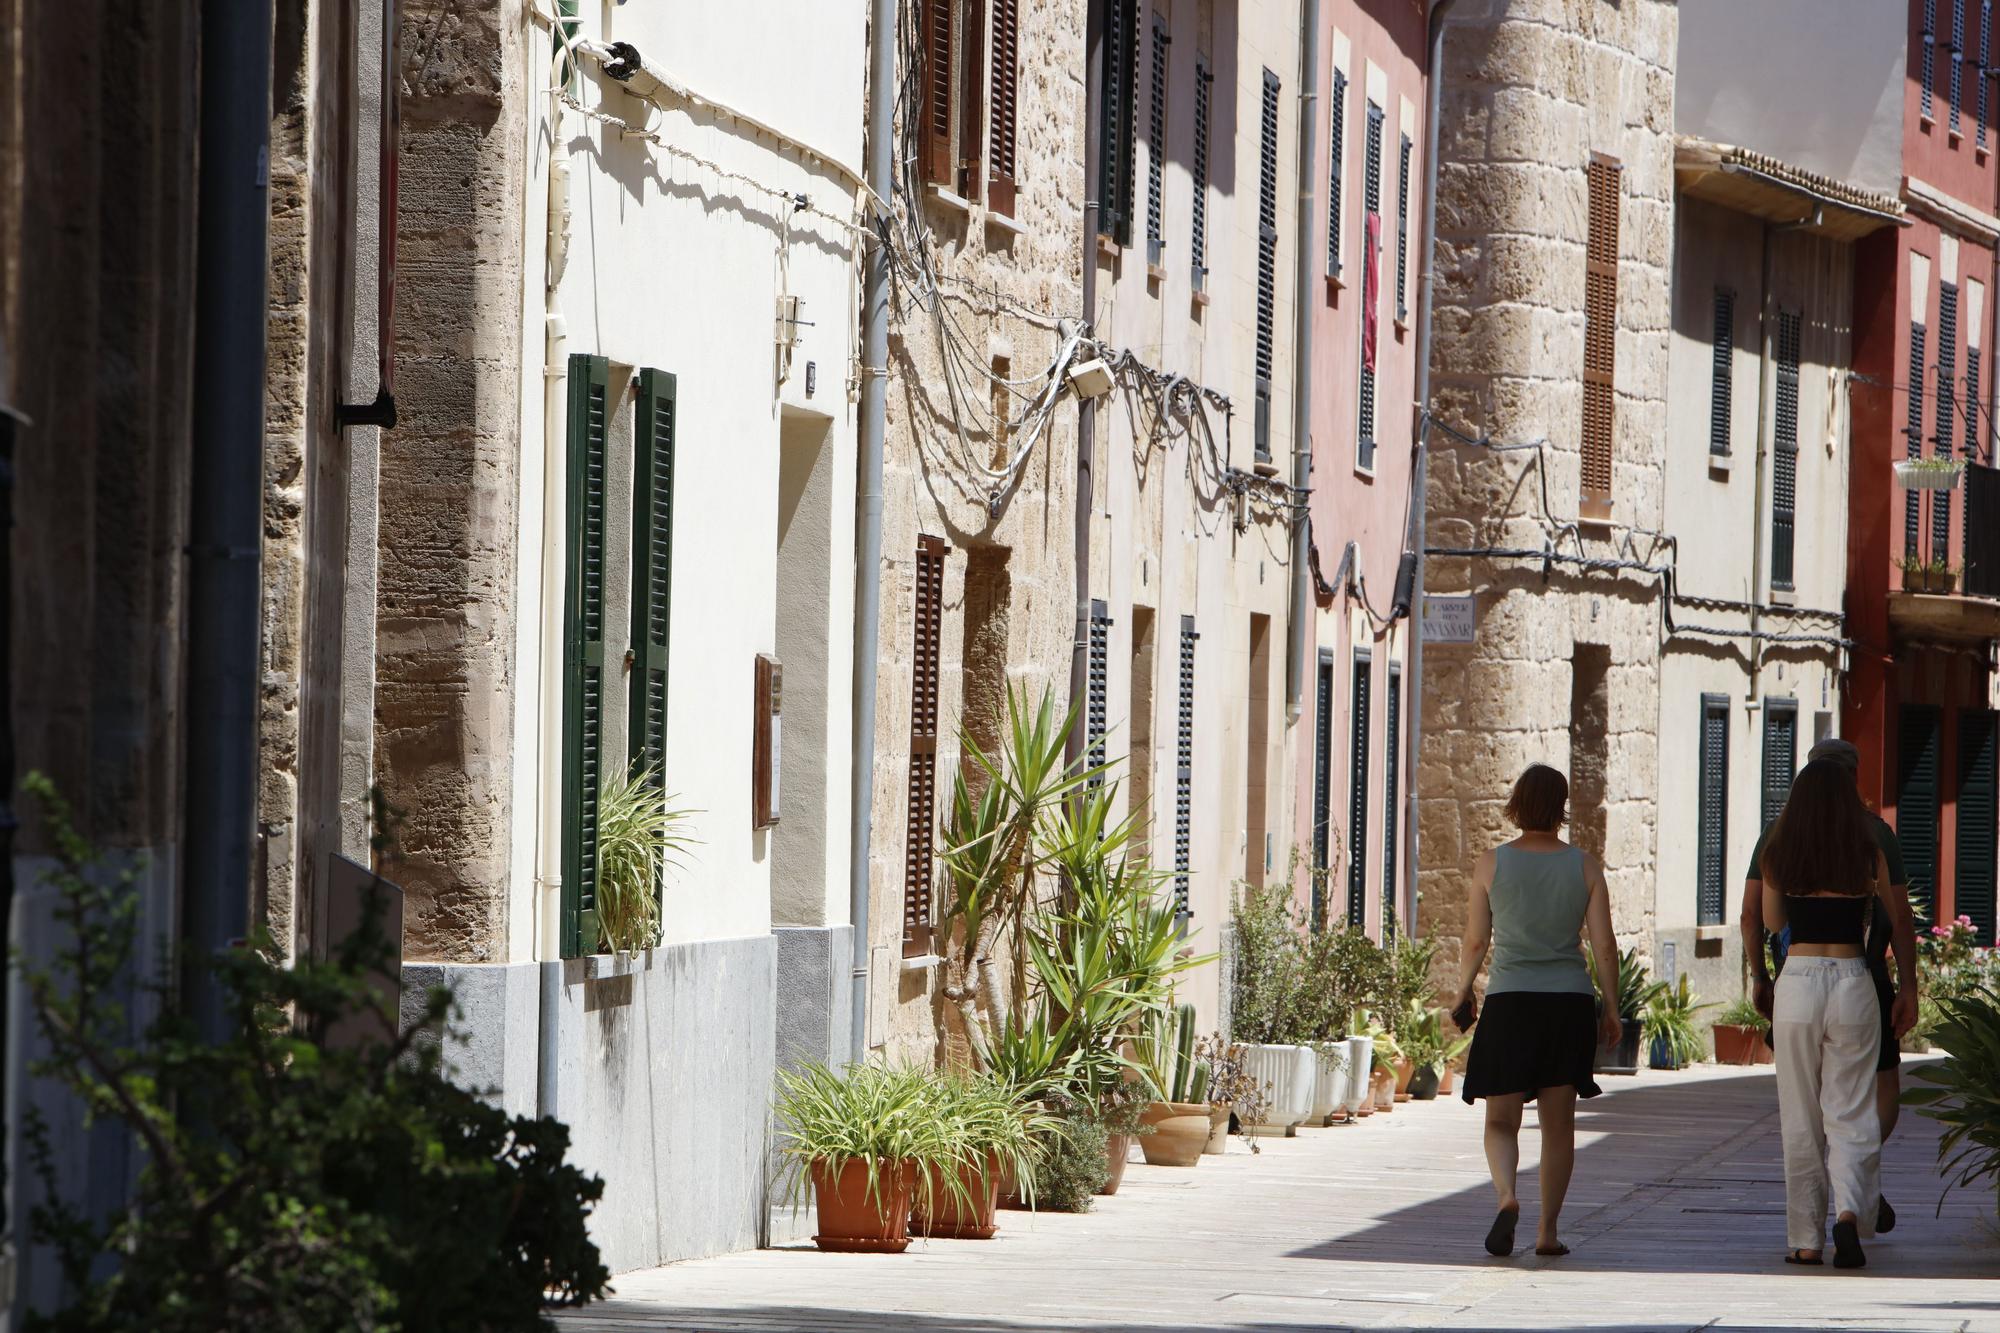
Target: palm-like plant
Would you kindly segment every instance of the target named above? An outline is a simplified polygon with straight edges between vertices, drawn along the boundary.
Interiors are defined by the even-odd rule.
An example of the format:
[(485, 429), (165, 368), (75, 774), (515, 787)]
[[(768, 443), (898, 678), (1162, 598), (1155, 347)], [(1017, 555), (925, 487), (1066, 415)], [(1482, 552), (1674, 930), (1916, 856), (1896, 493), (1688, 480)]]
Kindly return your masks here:
[(1938, 1147), (1938, 1162), (1947, 1190), (1984, 1184), (1989, 1190), (2000, 1181), (2000, 990), (1983, 983), (1965, 993), (1939, 997), (1934, 1037), (1950, 1054), (1944, 1061), (1919, 1068), (1915, 1077), (1930, 1085), (1905, 1092), (1902, 1101), (1945, 1126)]

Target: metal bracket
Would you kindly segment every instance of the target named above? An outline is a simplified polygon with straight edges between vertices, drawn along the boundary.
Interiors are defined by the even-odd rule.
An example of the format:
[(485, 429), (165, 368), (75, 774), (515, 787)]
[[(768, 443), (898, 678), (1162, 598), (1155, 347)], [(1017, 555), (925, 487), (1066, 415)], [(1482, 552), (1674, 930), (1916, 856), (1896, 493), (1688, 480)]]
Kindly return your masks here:
[(345, 430), (352, 427), (369, 426), (391, 429), (397, 424), (396, 404), (392, 393), (384, 386), (372, 402), (364, 404), (336, 404), (334, 411), (334, 423), (336, 430)]

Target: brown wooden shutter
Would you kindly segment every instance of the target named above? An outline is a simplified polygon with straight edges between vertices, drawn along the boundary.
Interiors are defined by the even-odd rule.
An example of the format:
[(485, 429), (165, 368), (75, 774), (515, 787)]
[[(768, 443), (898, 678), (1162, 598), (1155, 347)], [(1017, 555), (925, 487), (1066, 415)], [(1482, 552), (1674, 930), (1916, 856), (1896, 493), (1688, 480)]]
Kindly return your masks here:
[(957, 192), (966, 199), (976, 198), (979, 193), (982, 163), (979, 147), (983, 139), (982, 121), (984, 93), (981, 85), (979, 55), (983, 49), (984, 0), (964, 0), (963, 23), (954, 42), (953, 63), (959, 70), (959, 122), (955, 128), (957, 137)]
[(1015, 213), (1017, 194), (1016, 155), (1016, 113), (1018, 84), (1019, 0), (992, 0), (991, 69), (988, 104), (987, 206), (990, 211), (1010, 217)]
[(958, 0), (920, 0), (921, 56), (919, 131), (921, 165), (927, 180), (953, 189), (959, 183), (953, 137), (954, 105), (952, 91), (953, 54), (956, 48), (956, 11)]
[(921, 536), (916, 555), (911, 737), (907, 797), (903, 957), (920, 957), (932, 951), (932, 889), (933, 835), (936, 807), (938, 708), (943, 575), (947, 546), (941, 538)]
[(1615, 409), (1615, 354), (1618, 319), (1618, 262), (1622, 167), (1614, 158), (1593, 153), (1588, 169), (1588, 226), (1586, 260), (1585, 323), (1580, 514), (1585, 518), (1609, 519), (1611, 511)]

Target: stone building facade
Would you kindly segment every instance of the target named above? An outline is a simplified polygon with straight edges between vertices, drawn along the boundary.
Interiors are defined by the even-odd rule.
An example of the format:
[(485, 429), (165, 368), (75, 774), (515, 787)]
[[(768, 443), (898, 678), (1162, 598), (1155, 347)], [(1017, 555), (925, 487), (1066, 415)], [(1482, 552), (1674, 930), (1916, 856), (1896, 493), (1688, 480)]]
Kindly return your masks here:
[(1620, 938), (1643, 938), (1651, 924), (1660, 705), (1661, 585), (1656, 574), (1597, 562), (1653, 566), (1661, 557), (1672, 228), (1675, 5), (1657, 0), (1462, 0), (1445, 32), (1439, 165), (1432, 407), (1451, 430), (1491, 445), (1467, 445), (1434, 429), (1427, 481), (1427, 592), (1476, 598), (1476, 643), (1425, 645), (1418, 924), (1436, 924), (1449, 943), (1463, 927), (1467, 874), (1480, 851), (1511, 836), (1502, 814), (1510, 783), (1530, 761), (1550, 761), (1571, 773), (1573, 836), (1605, 861)]

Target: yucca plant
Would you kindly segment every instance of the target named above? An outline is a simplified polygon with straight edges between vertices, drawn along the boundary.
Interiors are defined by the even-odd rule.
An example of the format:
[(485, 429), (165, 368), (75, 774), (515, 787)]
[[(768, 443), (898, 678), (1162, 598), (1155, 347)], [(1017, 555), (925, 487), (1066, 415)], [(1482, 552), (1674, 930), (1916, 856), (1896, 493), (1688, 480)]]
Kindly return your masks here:
[(1696, 1013), (1715, 1005), (1699, 1002), (1691, 991), (1687, 975), (1683, 973), (1676, 988), (1657, 982), (1657, 990), (1649, 1004), (1644, 1022), (1643, 1039), (1660, 1054), (1665, 1055), (1669, 1068), (1682, 1068), (1699, 1060), (1705, 1048), (1701, 1030), (1695, 1020)]
[(661, 884), (668, 867), (677, 867), (696, 842), (688, 829), (694, 812), (676, 807), (655, 770), (648, 766), (629, 771), (615, 765), (601, 786), (598, 806), (596, 908), (600, 947), (608, 952), (648, 949), (659, 942), (662, 926)]
[[(1982, 1185), (1991, 1190), (2000, 1185), (2000, 989), (1984, 983), (1963, 994), (1938, 997), (1934, 1039), (1950, 1054), (1943, 1061), (1918, 1068), (1914, 1076), (1928, 1085), (1905, 1092), (1901, 1101), (1945, 1126), (1938, 1147), (1938, 1159), (1946, 1190)], [(2000, 1194), (1996, 1194), (1996, 1211), (2000, 1211)]]

